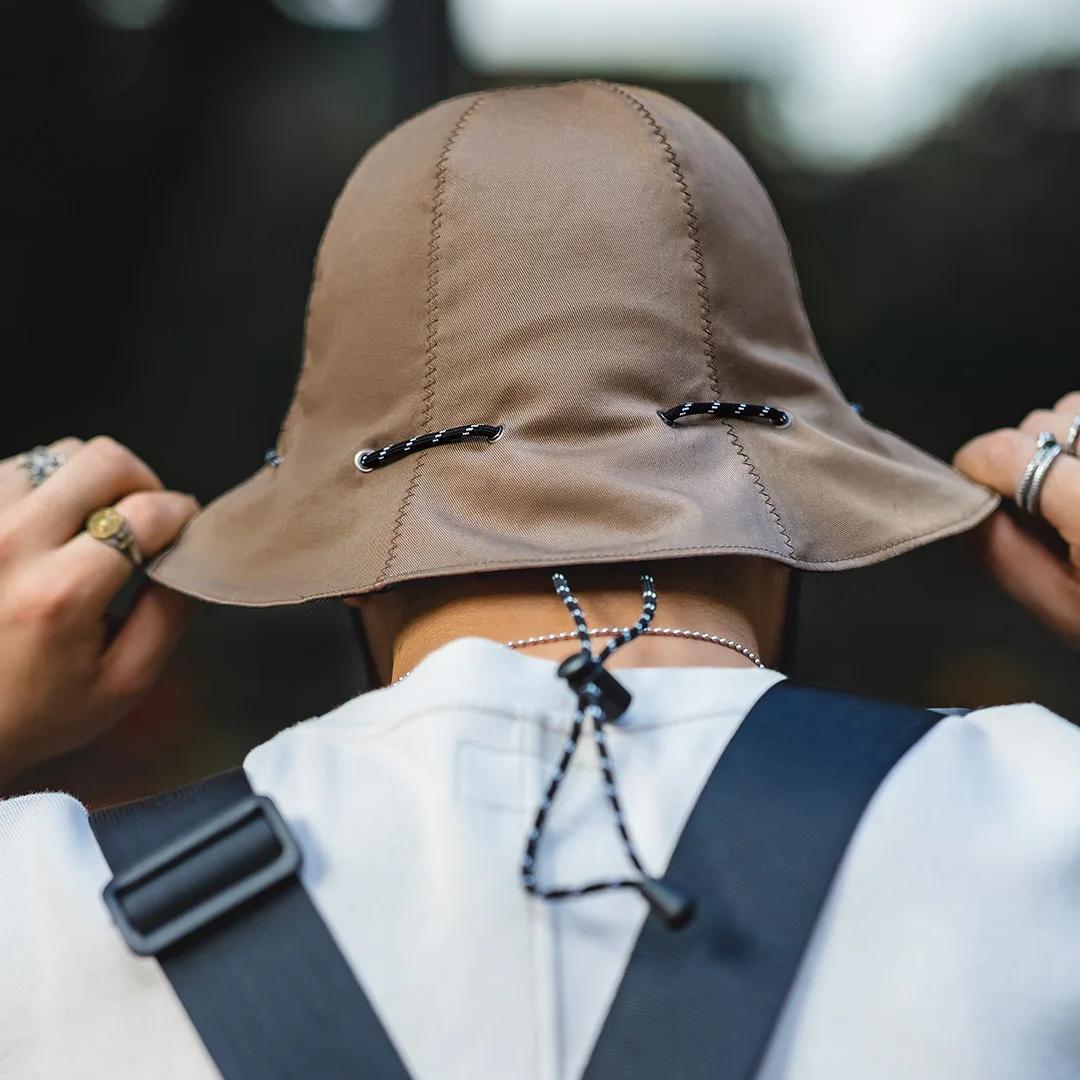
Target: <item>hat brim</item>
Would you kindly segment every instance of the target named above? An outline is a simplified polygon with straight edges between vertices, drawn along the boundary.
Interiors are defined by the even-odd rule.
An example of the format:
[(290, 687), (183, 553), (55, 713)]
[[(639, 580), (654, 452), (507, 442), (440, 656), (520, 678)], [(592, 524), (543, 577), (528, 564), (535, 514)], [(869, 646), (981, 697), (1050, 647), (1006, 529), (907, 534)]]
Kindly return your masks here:
[[(505, 438), (488, 448), (449, 447), (432, 454), (415, 475), (408, 462), (359, 478), (350, 461), (283, 461), (279, 468), (266, 467), (198, 513), (172, 547), (154, 561), (147, 572), (157, 583), (208, 602), (252, 607), (275, 606), (374, 592), (400, 582), (476, 572), (715, 555), (758, 555), (807, 571), (837, 571), (870, 565), (975, 527), (995, 510), (1000, 499), (896, 435), (852, 416), (837, 431), (823, 424), (797, 423), (782, 436), (747, 426), (738, 430), (742, 455), (730, 454), (718, 465), (715, 432), (695, 424), (680, 430), (682, 470), (673, 475), (663, 449), (649, 442), (663, 425), (653, 424), (639, 446), (609, 457), (593, 452), (587, 476), (568, 459), (553, 463), (550, 443), (541, 453), (526, 439)], [(475, 453), (501, 457), (496, 469), (484, 462), (482, 483), (474, 478)], [(518, 519), (512, 512), (515, 485), (531, 486)], [(785, 502), (775, 502), (769, 482), (783, 470)]]

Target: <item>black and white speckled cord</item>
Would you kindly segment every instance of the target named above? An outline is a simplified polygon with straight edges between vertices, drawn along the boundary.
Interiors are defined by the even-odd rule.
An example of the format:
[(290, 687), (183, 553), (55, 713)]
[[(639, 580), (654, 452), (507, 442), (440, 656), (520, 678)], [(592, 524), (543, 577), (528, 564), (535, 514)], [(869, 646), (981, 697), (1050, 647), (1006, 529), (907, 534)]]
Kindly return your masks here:
[[(609, 721), (598, 688), (590, 684), (584, 696), (579, 696), (579, 705), (559, 761), (549, 781), (527, 840), (521, 866), (522, 884), (530, 894), (551, 901), (575, 898), (606, 890), (632, 888), (642, 892), (656, 911), (665, 906), (656, 903), (656, 892), (661, 891), (669, 909), (661, 911), (669, 926), (682, 926), (692, 914), (693, 902), (677, 896), (671, 904), (671, 887), (656, 881), (645, 870), (631, 838), (619, 797), (614, 767), (605, 735), (605, 724)], [(537, 853), (549, 813), (575, 753), (586, 721), (591, 724), (601, 766), (605, 792), (629, 862), (640, 876), (600, 880), (577, 886), (548, 888), (538, 885), (536, 877)], [(643, 604), (641, 618), (631, 627), (625, 628), (606, 645), (594, 659), (602, 664), (618, 649), (646, 631), (656, 611), (657, 598), (652, 574), (642, 573), (641, 580)], [(555, 590), (573, 618), (583, 654), (593, 660), (589, 631), (585, 617), (563, 573), (554, 573)]]
[(503, 426), (479, 423), (446, 428), (416, 436), (372, 450), (361, 450), (355, 454), (354, 463), (358, 471), (365, 473), (396, 462), (412, 454), (437, 446), (472, 441), (495, 442), (503, 433)]
[(657, 415), (669, 426), (673, 426), (680, 421), (690, 417), (696, 417), (758, 421), (780, 428), (790, 426), (792, 416), (785, 410), (775, 406), (740, 402), (705, 401), (701, 402), (687, 401), (663, 410), (658, 410)]

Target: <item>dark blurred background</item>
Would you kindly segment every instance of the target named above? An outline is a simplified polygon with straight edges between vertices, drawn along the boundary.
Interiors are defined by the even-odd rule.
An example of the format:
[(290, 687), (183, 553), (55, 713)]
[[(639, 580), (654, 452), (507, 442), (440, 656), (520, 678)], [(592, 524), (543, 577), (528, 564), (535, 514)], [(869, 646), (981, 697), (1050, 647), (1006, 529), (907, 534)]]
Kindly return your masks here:
[[(150, 462), (167, 483), (207, 501), (257, 469), (274, 438), (296, 378), (309, 274), (319, 234), (337, 191), (361, 153), (395, 122), (444, 95), (495, 85), (596, 74), (649, 84), (682, 99), (722, 129), (759, 170), (787, 228), (821, 349), (846, 392), (870, 417), (946, 458), (971, 434), (1004, 425), (1078, 387), (1076, 275), (1080, 221), (1075, 209), (1080, 140), (1080, 4), (990, 1), (978, 34), (962, 23), (972, 5), (939, 0), (919, 39), (921, 3), (896, 3), (904, 24), (858, 23), (887, 5), (851, 5), (849, 22), (836, 23), (837, 5), (795, 0), (722, 4), (509, 0), (309, 0), (0, 0), (3, 249), (0, 318), (4, 379), (0, 458), (63, 435), (113, 434)], [(798, 671), (804, 679), (925, 703), (969, 706), (1034, 698), (1074, 718), (1080, 661), (994, 590), (956, 540), (865, 570), (805, 580)], [(16, 785), (65, 787), (91, 803), (142, 795), (239, 762), (247, 749), (287, 724), (330, 709), (361, 689), (362, 675), (344, 610), (329, 603), (270, 612), (203, 607), (161, 686), (117, 732)]]

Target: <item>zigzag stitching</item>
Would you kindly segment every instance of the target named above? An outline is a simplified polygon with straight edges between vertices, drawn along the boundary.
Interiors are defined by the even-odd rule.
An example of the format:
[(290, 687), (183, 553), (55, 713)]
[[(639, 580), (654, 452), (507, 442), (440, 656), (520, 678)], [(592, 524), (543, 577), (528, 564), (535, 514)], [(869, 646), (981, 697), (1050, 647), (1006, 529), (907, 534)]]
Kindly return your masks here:
[[(427, 317), (425, 347), (425, 367), (423, 373), (420, 432), (426, 431), (431, 421), (437, 376), (439, 305), (438, 300), (440, 245), (444, 202), (450, 151), (470, 117), (485, 99), (481, 95), (474, 99), (457, 120), (444, 143), (436, 164), (432, 214), (432, 224), (428, 247), (428, 279), (425, 301)], [(395, 556), (408, 507), (418, 487), (421, 466), (426, 455), (424, 450), (417, 455), (410, 479), (394, 522), (392, 534), (385, 561), (374, 582), (376, 586), (385, 579)]]
[[(716, 360), (708, 284), (700, 238), (699, 221), (684, 173), (674, 150), (662, 127), (648, 108), (636, 97), (617, 84), (600, 81), (601, 85), (623, 97), (643, 116), (662, 148), (676, 181), (684, 207), (700, 306), (700, 321), (710, 386), (716, 398), (721, 396)], [(790, 554), (794, 556), (794, 547), (779, 514), (756, 469), (750, 460), (731, 423), (724, 419), (723, 425), (733, 446), (745, 465), (752, 481), (766, 505)]]

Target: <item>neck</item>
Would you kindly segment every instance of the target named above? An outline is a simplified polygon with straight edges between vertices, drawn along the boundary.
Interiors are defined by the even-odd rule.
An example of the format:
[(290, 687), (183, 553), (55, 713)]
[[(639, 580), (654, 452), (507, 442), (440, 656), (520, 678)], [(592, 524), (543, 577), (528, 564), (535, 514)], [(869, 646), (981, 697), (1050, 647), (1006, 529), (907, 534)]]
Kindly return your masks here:
[[(478, 575), (401, 586), (385, 594), (359, 600), (372, 650), (384, 682), (398, 678), (439, 647), (460, 637), (477, 636), (501, 643), (574, 629), (571, 618), (552, 588), (550, 575), (542, 570)], [(771, 661), (780, 641), (788, 573), (781, 567), (758, 559), (732, 558), (667, 562), (655, 567), (658, 603), (653, 625), (698, 631), (728, 638)], [(622, 565), (570, 567), (566, 573), (591, 628), (631, 626), (641, 615), (640, 580), (636, 568)], [(708, 642), (644, 635), (617, 651), (608, 662), (608, 667), (749, 667), (752, 662), (733, 650)], [(560, 661), (576, 649), (573, 640), (529, 646), (528, 654)], [(596, 651), (604, 642), (594, 638)]]

